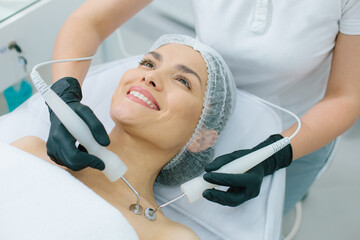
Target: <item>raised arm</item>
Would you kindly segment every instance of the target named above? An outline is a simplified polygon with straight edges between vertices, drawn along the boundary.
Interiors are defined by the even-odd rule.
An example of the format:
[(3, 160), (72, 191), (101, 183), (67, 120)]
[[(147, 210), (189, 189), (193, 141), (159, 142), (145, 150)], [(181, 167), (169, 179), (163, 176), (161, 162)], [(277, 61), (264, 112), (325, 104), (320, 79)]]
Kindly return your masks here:
[[(62, 59), (85, 57), (94, 55), (100, 45), (108, 36), (129, 19), (151, 2), (151, 0), (88, 0), (69, 16), (59, 33), (55, 45), (53, 55), (53, 60)], [(74, 77), (82, 84), (86, 74), (90, 65), (90, 61), (76, 62), (53, 64), (53, 82), (63, 77)]]
[[(99, 45), (114, 31), (126, 21), (152, 1), (150, 0), (88, 0), (69, 17), (60, 31), (56, 41), (53, 56), (53, 60), (86, 57), (94, 55)], [(110, 140), (104, 127), (89, 107), (81, 103), (82, 97), (81, 85), (83, 82), (89, 67), (91, 61), (84, 61), (80, 62), (74, 62), (53, 64), (53, 84), (50, 88), (62, 98), (85, 122), (89, 127), (96, 141), (103, 146), (109, 145)], [(66, 129), (51, 109), (49, 109), (51, 126), (48, 139), (46, 144), (48, 156), (56, 163), (67, 167), (73, 170), (80, 170), (88, 166), (102, 170), (105, 168), (103, 161), (95, 156), (87, 153), (86, 149), (80, 145), (76, 148), (75, 144), (76, 140)]]

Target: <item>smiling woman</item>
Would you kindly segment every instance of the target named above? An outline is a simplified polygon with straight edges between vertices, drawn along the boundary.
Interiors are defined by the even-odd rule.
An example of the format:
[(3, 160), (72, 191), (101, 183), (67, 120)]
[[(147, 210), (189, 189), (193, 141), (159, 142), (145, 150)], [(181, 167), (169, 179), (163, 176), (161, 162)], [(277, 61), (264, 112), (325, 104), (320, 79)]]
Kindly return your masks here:
[[(156, 41), (150, 52), (144, 56), (137, 68), (131, 69), (124, 73), (112, 99), (110, 113), (115, 125), (109, 136), (111, 141), (108, 148), (120, 157), (128, 167), (125, 177), (141, 196), (143, 207), (155, 209), (157, 205), (153, 192), (153, 185), (155, 181), (172, 185), (181, 183), (194, 177), (203, 171), (204, 165), (212, 160), (213, 152), (212, 147), (230, 115), (234, 100), (233, 80), (225, 62), (215, 51), (192, 38), (180, 35), (166, 35)], [(119, 210), (134, 228), (140, 239), (198, 239), (195, 233), (186, 227), (167, 219), (160, 210), (156, 222), (148, 221), (144, 216), (135, 214), (129, 211), (129, 206), (136, 201), (136, 197), (130, 188), (122, 181), (110, 183), (101, 172), (91, 168), (87, 168), (78, 172), (67, 170), (74, 176)], [(25, 137), (12, 144), (17, 147), (47, 161), (52, 162), (46, 155), (45, 142), (34, 137)]]
[[(207, 72), (205, 63), (200, 54), (187, 46), (176, 44), (169, 44), (161, 47), (151, 54), (147, 54), (140, 63), (139, 67), (128, 71), (124, 75), (113, 97), (111, 108), (111, 114), (113, 121), (120, 123), (116, 125), (120, 127), (126, 126), (127, 131), (132, 131), (133, 134), (137, 133), (141, 139), (145, 140), (150, 146), (152, 152), (159, 151), (169, 151), (169, 154), (173, 156), (184, 146), (193, 133), (202, 111), (207, 79)], [(190, 66), (199, 73), (203, 80), (202, 85), (194, 74), (184, 72), (177, 67), (181, 64)], [(161, 56), (161, 58), (154, 58), (154, 56)]]

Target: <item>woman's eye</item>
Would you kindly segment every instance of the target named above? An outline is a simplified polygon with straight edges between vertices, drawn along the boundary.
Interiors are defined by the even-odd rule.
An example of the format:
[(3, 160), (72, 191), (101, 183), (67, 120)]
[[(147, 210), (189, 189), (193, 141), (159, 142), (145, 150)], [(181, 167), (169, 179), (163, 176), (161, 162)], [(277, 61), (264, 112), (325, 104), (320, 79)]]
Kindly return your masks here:
[(185, 78), (177, 78), (176, 80), (180, 82), (180, 83), (184, 85), (190, 90), (191, 88), (189, 81)]
[(138, 64), (149, 68), (154, 68), (154, 65), (151, 61), (147, 60), (143, 60)]

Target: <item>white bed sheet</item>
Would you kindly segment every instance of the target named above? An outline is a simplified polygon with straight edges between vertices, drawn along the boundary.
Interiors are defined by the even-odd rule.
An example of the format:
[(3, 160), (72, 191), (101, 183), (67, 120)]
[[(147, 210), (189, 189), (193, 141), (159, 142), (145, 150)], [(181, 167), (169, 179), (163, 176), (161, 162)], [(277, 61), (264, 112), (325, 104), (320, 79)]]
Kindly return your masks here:
[(72, 177), (68, 172), (19, 149), (4, 143), (0, 143), (0, 151), (2, 155), (0, 163), (0, 240), (9, 240), (31, 239), (38, 240), (71, 240), (75, 239), (94, 240), (104, 239), (109, 240), (138, 240), (136, 232), (121, 213), (115, 208), (86, 186)]
[[(182, 223), (190, 227), (203, 239), (209, 240), (222, 239), (230, 240), (234, 239), (269, 240), (279, 239), (280, 235), (282, 216), (285, 179), (285, 170), (281, 170), (264, 179), (260, 195), (256, 198), (236, 208), (224, 207), (210, 202), (203, 199), (193, 204), (189, 204), (183, 199), (165, 208), (164, 212), (169, 218)], [(237, 105), (236, 110), (216, 145), (215, 152), (217, 156), (238, 149), (251, 147), (263, 140), (271, 134), (281, 132), (280, 120), (274, 111), (256, 100), (248, 93), (237, 90)], [(89, 105), (104, 125), (109, 133), (114, 125), (109, 116), (109, 108), (112, 94), (126, 69), (137, 66), (140, 57), (134, 57), (102, 65), (91, 69), (82, 87), (84, 97), (82, 103)], [(13, 112), (0, 117), (0, 142), (9, 143), (23, 136), (34, 135), (46, 140), (48, 134), (49, 124), (47, 108), (40, 95), (36, 94)], [(156, 200), (161, 203), (178, 195), (180, 189), (155, 185)]]

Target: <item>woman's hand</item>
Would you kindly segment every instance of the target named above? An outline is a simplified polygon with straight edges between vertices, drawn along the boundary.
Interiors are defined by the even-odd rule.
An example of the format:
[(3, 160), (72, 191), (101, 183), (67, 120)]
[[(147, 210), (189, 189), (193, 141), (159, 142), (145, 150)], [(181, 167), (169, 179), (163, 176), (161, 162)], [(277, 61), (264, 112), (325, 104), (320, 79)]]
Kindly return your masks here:
[(250, 170), (242, 174), (233, 174), (213, 173), (211, 172), (217, 170), (228, 163), (250, 153), (273, 143), (283, 138), (281, 135), (277, 134), (278, 135), (273, 135), (252, 149), (242, 150), (236, 151), (232, 153), (221, 156), (217, 158), (212, 162), (205, 166), (205, 170), (207, 173), (202, 177), (209, 182), (215, 184), (230, 187), (226, 192), (213, 189), (204, 191), (203, 196), (204, 197), (209, 200), (227, 206), (237, 206), (252, 198), (258, 196), (264, 176), (274, 173), (278, 169), (288, 166), (292, 160), (292, 148), (290, 144), (285, 147)]
[[(48, 139), (46, 144), (48, 156), (56, 163), (60, 165), (63, 165), (73, 170), (80, 170), (88, 166), (101, 170), (105, 168), (104, 162), (93, 155), (88, 154), (85, 148), (80, 145), (77, 148), (75, 144), (76, 139), (70, 134), (51, 109), (49, 107), (51, 125)], [(66, 77), (59, 80), (51, 86), (51, 89), (61, 97), (63, 101), (67, 103), (85, 122), (89, 127), (96, 141), (103, 146), (106, 146), (110, 144), (110, 140), (104, 127), (94, 114), (90, 108), (80, 103), (82, 96), (80, 85), (75, 78)]]

